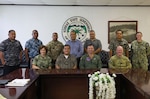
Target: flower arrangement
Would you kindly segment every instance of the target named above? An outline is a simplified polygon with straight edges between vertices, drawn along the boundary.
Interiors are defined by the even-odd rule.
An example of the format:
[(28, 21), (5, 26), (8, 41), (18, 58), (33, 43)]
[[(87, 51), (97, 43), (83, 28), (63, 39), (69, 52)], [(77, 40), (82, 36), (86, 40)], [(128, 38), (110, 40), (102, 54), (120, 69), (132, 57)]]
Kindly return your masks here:
[(92, 74), (90, 74), (88, 75), (89, 79), (89, 99), (93, 99), (94, 95), (93, 94), (94, 92), (93, 91), (95, 87), (96, 95), (96, 99), (115, 99), (116, 95), (115, 81), (114, 78), (115, 77), (117, 76), (114, 74), (113, 73), (111, 77), (107, 72), (106, 74), (102, 73), (101, 74), (98, 70), (97, 72), (95, 72)]

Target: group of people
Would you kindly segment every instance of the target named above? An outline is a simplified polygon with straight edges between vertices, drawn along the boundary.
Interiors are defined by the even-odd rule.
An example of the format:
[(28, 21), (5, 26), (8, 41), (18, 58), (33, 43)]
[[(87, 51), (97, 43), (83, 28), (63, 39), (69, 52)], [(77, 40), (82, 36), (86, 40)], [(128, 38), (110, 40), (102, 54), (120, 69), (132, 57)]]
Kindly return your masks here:
[[(68, 40), (64, 46), (62, 42), (58, 41), (58, 35), (55, 31), (52, 35), (52, 41), (50, 41), (47, 45), (43, 45), (42, 41), (38, 39), (38, 31), (33, 29), (32, 34), (32, 38), (27, 41), (26, 40), (25, 49), (25, 54), (26, 60), (28, 63), (29, 68), (36, 69), (89, 69), (100, 69), (102, 66), (100, 55), (99, 55), (102, 49), (102, 45), (100, 40), (96, 39), (94, 30), (91, 30), (89, 34), (90, 38), (85, 41), (84, 45), (82, 45), (82, 42), (76, 39), (76, 32), (71, 30), (70, 35), (70, 40)], [(123, 31), (117, 29), (116, 34), (116, 39), (112, 40), (108, 48), (110, 49), (110, 53), (109, 68), (140, 68), (146, 70), (148, 70), (148, 61), (147, 56), (149, 55), (150, 51), (149, 43), (142, 40), (142, 33), (140, 32), (136, 33), (136, 38), (138, 38), (131, 43), (131, 47), (132, 57), (130, 62), (129, 57), (129, 46), (128, 42), (124, 39), (123, 38)], [(0, 43), (0, 58), (1, 62), (4, 67), (4, 75), (18, 68), (19, 68), (22, 58), (23, 49), (21, 44), (18, 40), (14, 39), (16, 38), (16, 33), (14, 30), (10, 30), (8, 34), (9, 38), (5, 40)]]
[[(32, 57), (29, 59), (33, 59), (32, 64), (32, 68), (35, 69), (51, 68), (60, 69), (79, 69), (77, 68), (84, 69), (94, 69), (99, 68), (99, 70), (102, 66), (101, 60), (99, 55), (98, 55), (100, 52), (102, 47), (101, 44), (100, 40), (96, 39), (95, 37), (95, 33), (92, 29), (90, 32), (90, 39), (85, 42), (84, 46), (83, 47), (82, 42), (76, 39), (76, 35), (75, 31), (71, 31), (70, 34), (70, 40), (68, 40), (64, 46), (62, 43), (63, 42), (58, 41), (58, 35), (55, 31), (52, 35), (52, 41), (51, 41), (46, 45), (41, 45), (39, 48), (39, 54), (37, 55), (33, 58)], [(25, 47), (25, 48), (27, 51), (25, 52), (30, 52), (30, 47)], [(28, 40), (26, 44), (29, 45), (30, 40), (29, 42)], [(26, 54), (27, 58), (28, 56), (30, 54)], [(84, 54), (85, 53), (87, 54)]]
[[(123, 31), (121, 30), (117, 30), (116, 33), (116, 40), (115, 38), (112, 42), (111, 40), (109, 47), (110, 51), (110, 57), (111, 57), (109, 61), (109, 67), (112, 68), (137, 68), (145, 70), (148, 70), (148, 57), (150, 54), (150, 48), (149, 43), (143, 40), (142, 39), (143, 34), (141, 32), (137, 32), (136, 35), (136, 40), (132, 41), (131, 44), (131, 49), (129, 46), (128, 42), (124, 39), (123, 38)], [(129, 54), (129, 48), (131, 52), (130, 51), (130, 55)], [(129, 55), (130, 57), (130, 61), (129, 59)]]

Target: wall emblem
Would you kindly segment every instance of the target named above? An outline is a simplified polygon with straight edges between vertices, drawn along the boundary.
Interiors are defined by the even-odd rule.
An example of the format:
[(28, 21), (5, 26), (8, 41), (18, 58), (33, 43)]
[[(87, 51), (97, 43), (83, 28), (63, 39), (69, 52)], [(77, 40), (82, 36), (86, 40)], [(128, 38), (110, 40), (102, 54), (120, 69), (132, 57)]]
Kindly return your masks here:
[(89, 39), (89, 33), (92, 28), (92, 27), (88, 20), (80, 16), (75, 16), (73, 17), (72, 17), (66, 20), (64, 24), (63, 23), (62, 31), (62, 35), (65, 41), (71, 40), (70, 39), (70, 33), (73, 29), (75, 31), (77, 35), (76, 39), (81, 40), (79, 41), (84, 42), (88, 37)]

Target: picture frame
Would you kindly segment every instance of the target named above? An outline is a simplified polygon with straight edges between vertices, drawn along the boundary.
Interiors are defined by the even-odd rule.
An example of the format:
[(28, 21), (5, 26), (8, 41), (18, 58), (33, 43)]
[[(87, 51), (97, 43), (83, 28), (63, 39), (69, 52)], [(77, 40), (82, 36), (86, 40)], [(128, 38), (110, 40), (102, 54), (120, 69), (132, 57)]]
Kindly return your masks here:
[(128, 42), (129, 43), (130, 43), (137, 38), (135, 37), (137, 36), (135, 36), (137, 32), (138, 22), (139, 21), (108, 21), (108, 43), (110, 43), (110, 41), (116, 38), (116, 31), (118, 30), (122, 30), (123, 32), (123, 38), (127, 40)]

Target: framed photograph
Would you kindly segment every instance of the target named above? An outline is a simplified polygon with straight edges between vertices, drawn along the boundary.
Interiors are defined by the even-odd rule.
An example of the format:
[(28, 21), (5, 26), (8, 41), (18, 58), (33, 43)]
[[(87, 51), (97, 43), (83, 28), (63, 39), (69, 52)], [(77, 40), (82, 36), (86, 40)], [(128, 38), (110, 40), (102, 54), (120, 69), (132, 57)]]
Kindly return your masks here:
[(110, 43), (110, 41), (116, 38), (116, 31), (118, 30), (122, 30), (123, 32), (123, 38), (127, 40), (128, 42), (129, 43), (130, 43), (134, 40), (136, 39), (135, 35), (137, 32), (137, 25), (138, 25), (137, 21), (108, 21), (108, 43)]

